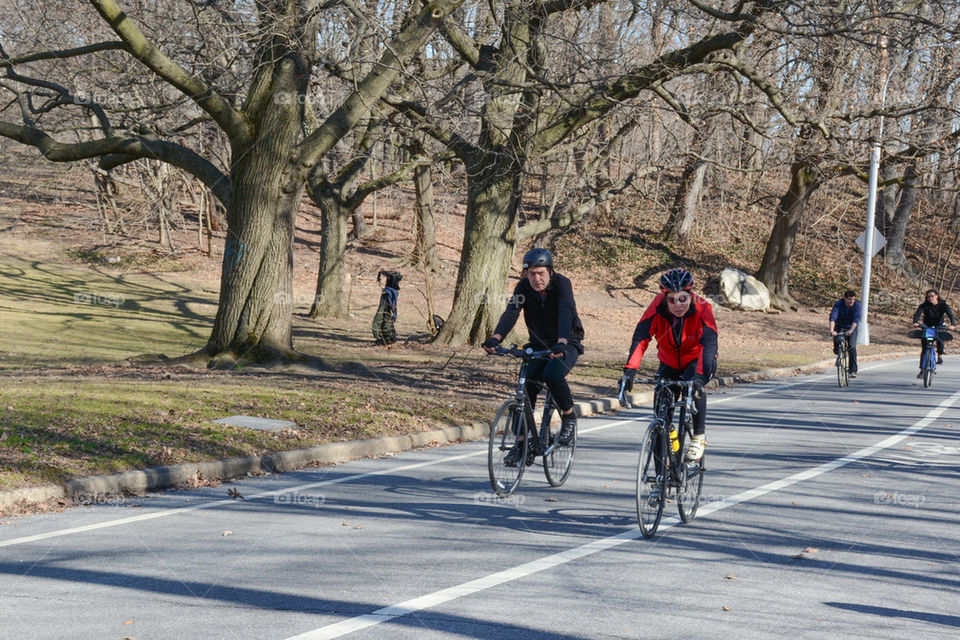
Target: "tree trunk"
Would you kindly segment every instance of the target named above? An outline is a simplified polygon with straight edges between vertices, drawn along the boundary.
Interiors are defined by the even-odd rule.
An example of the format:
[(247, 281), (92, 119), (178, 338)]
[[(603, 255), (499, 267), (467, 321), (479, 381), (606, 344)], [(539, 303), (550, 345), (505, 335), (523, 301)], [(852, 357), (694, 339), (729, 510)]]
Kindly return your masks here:
[(821, 184), (816, 167), (806, 162), (796, 161), (791, 167), (791, 184), (787, 193), (783, 195), (777, 207), (775, 223), (766, 247), (761, 266), (756, 276), (769, 290), (772, 306), (782, 310), (788, 310), (797, 303), (789, 293), (789, 264), (800, 220), (810, 196)]
[[(889, 235), (895, 211), (898, 187), (895, 182), (884, 187), (880, 192), (877, 202), (876, 220), (878, 221), (881, 233), (886, 237)], [(887, 182), (896, 178), (897, 174), (896, 168), (890, 165), (882, 167), (880, 174), (880, 178), (882, 182)]]
[(262, 363), (299, 357), (292, 345), (293, 242), (296, 215), (305, 190), (305, 177), (294, 159), (303, 119), (303, 101), (277, 98), (304, 95), (310, 68), (283, 57), (271, 67), (259, 70), (266, 84), (252, 94), (251, 102), (259, 106), (248, 113), (255, 133), (247, 142), (233, 141), (231, 151), (231, 192), (227, 214), (227, 238), (223, 255), (219, 306), (211, 336), (204, 352), (215, 357), (213, 363), (228, 366), (250, 362)]
[(504, 290), (516, 242), (516, 213), (520, 195), (519, 181), (524, 168), (491, 151), (465, 164), (468, 181), (465, 235), (451, 313), (435, 339), (439, 342), (452, 345), (475, 344), (489, 336), (493, 331), (505, 306)]
[(368, 237), (369, 233), (368, 227), (367, 227), (364, 216), (360, 208), (358, 206), (352, 213), (352, 223), (353, 221), (352, 237), (358, 240), (362, 240)]
[(918, 176), (915, 163), (905, 168), (903, 184), (891, 226), (884, 256), (886, 264), (901, 270), (909, 271), (909, 264), (906, 258), (904, 247), (907, 228), (917, 196), (916, 183)]
[(699, 157), (690, 157), (685, 165), (668, 220), (662, 232), (663, 236), (668, 239), (673, 238), (682, 242), (687, 240), (694, 221), (697, 205), (699, 201), (707, 166)]
[(234, 361), (267, 362), (281, 358), (292, 358), (296, 356), (292, 343), (292, 277), (294, 224), (297, 208), (303, 192), (302, 180), (293, 179), (282, 170), (287, 166), (264, 146), (248, 150), (234, 166), (231, 176), (233, 187), (227, 219), (229, 231), (223, 257), (219, 307), (211, 337), (205, 350), (210, 356), (228, 355), (227, 365)]
[(432, 182), (433, 173), (431, 165), (418, 165), (414, 170), (413, 174), (415, 191), (415, 242), (413, 254), (413, 263), (426, 269), (435, 270), (439, 264), (436, 249), (436, 239), (434, 213), (434, 202)]
[(328, 192), (325, 185), (314, 190), (313, 201), (321, 208), (321, 251), (316, 293), (309, 317), (339, 318), (346, 316), (346, 307), (343, 296), (345, 272), (344, 265), (347, 237), (347, 222), (351, 213), (344, 209), (335, 194)]
[(692, 153), (688, 154), (684, 162), (684, 167), (667, 222), (661, 232), (664, 238), (682, 241), (686, 240), (692, 227), (697, 205), (703, 185), (703, 181), (707, 166), (703, 159), (710, 135), (705, 123), (694, 130), (694, 136), (690, 146)]

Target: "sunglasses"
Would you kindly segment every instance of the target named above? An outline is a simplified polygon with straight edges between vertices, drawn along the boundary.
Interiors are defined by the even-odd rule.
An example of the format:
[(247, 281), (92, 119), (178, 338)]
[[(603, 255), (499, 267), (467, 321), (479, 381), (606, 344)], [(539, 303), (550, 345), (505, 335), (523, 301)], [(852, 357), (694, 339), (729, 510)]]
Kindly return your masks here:
[(670, 304), (686, 304), (690, 300), (689, 296), (682, 295), (675, 297), (667, 297), (667, 302)]

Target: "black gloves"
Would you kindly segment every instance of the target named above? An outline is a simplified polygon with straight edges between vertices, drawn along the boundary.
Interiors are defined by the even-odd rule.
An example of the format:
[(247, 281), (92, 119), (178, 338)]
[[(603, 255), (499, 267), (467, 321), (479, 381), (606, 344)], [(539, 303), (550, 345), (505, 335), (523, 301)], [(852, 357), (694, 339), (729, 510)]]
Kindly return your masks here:
[(636, 369), (623, 368), (623, 377), (620, 382), (620, 392), (631, 392), (633, 388), (633, 384), (636, 373)]
[(552, 354), (560, 355), (564, 355), (566, 345), (562, 343), (556, 343), (551, 349)]
[(489, 337), (483, 342), (481, 346), (486, 349), (494, 349), (500, 345), (500, 340), (493, 337)]

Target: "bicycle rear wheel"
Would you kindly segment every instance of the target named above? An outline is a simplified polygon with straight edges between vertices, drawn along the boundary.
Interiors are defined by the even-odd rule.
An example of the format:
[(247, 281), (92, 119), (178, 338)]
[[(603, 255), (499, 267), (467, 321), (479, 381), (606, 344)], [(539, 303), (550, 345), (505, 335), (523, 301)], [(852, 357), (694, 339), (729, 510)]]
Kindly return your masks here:
[(686, 454), (692, 435), (692, 431), (688, 429), (684, 445), (681, 454), (680, 485), (677, 490), (677, 499), (679, 515), (684, 523), (690, 522), (695, 516), (699, 506), (704, 474), (704, 463), (705, 453), (698, 461), (686, 461)]
[[(527, 432), (526, 421), (522, 405), (514, 398), (505, 402), (498, 410), (491, 426), (488, 449), (488, 468), (491, 485), (497, 496), (506, 497), (513, 493), (519, 485), (525, 468), (528, 439), (518, 440), (518, 436)], [(515, 448), (519, 450), (512, 454), (515, 460), (512, 464), (507, 458)]]
[(546, 449), (551, 452), (543, 456), (543, 463), (545, 475), (549, 484), (554, 487), (562, 486), (572, 469), (577, 441), (577, 434), (575, 426), (572, 440), (566, 445), (555, 444), (560, 433), (561, 423), (559, 418), (554, 425), (553, 416), (560, 417), (560, 409), (551, 398), (544, 411), (543, 419), (541, 423), (541, 434), (549, 434), (545, 439)]
[(654, 535), (660, 523), (666, 499), (665, 482), (666, 458), (666, 440), (663, 427), (657, 420), (653, 420), (648, 427), (643, 439), (638, 463), (636, 497), (639, 526), (644, 537), (649, 538)]

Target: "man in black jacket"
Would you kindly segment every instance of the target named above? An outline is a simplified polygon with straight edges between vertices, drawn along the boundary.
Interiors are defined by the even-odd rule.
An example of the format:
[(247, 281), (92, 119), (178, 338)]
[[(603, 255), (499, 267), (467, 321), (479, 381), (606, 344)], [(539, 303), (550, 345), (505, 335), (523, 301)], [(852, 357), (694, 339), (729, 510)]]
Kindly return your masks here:
[[(567, 445), (572, 438), (577, 422), (570, 390), (565, 378), (583, 351), (582, 342), (584, 335), (583, 327), (577, 312), (570, 280), (554, 271), (552, 254), (546, 249), (535, 248), (526, 253), (523, 260), (524, 277), (515, 288), (492, 336), (481, 345), (488, 353), (492, 353), (514, 326), (522, 309), (529, 334), (529, 346), (537, 350), (552, 350), (550, 359), (531, 362), (527, 371), (528, 380), (541, 380), (546, 384), (562, 413), (562, 422), (558, 442)], [(527, 391), (532, 403), (536, 401), (537, 386), (528, 382)]]
[[(939, 298), (939, 292), (935, 289), (928, 289), (925, 294), (925, 300), (918, 307), (914, 315), (913, 322), (915, 327), (919, 326), (921, 318), (924, 325), (928, 327), (938, 327), (944, 323), (944, 319), (948, 318), (950, 322), (949, 329), (954, 331), (956, 323), (956, 319), (952, 310), (947, 303)], [(944, 340), (937, 334), (937, 364), (943, 364)], [(923, 359), (923, 348), (921, 344), (921, 372), (917, 377), (922, 377)]]

